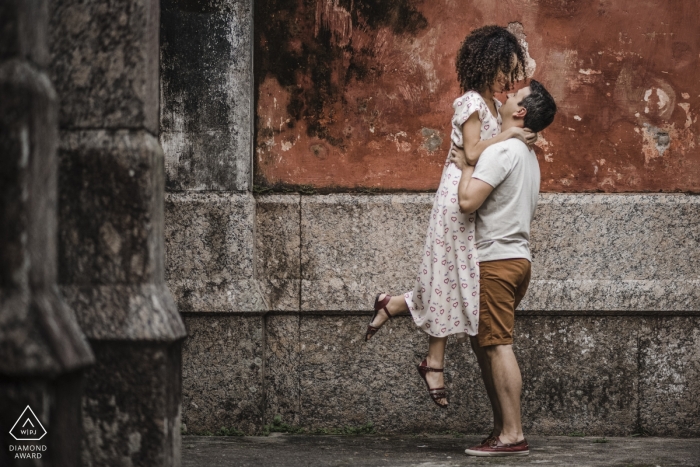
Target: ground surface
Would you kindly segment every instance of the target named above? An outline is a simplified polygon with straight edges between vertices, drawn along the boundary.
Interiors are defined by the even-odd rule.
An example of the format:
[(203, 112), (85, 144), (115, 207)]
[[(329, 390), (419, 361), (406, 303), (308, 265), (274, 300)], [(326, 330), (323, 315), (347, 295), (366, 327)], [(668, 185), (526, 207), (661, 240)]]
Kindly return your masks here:
[(330, 466), (413, 466), (428, 467), (473, 465), (506, 466), (541, 464), (564, 466), (663, 466), (700, 466), (700, 439), (645, 438), (530, 437), (531, 454), (527, 457), (513, 458), (482, 458), (466, 457), (464, 449), (479, 442), (479, 437), (427, 436), (336, 436), (274, 435), (267, 437), (211, 437), (183, 436), (182, 467), (265, 466)]

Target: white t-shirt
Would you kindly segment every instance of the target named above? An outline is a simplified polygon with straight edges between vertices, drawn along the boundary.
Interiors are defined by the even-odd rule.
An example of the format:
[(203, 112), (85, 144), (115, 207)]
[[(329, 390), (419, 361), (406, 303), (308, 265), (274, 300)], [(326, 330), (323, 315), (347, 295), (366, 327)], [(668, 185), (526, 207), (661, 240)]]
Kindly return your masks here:
[(479, 261), (492, 261), (506, 259), (524, 258), (531, 261), (529, 243), (530, 225), (535, 213), (540, 185), (540, 169), (535, 153), (520, 140), (513, 138), (490, 146), (481, 155), (476, 165), (472, 177), (484, 181), (495, 188), (477, 211), (476, 228), (475, 235)]

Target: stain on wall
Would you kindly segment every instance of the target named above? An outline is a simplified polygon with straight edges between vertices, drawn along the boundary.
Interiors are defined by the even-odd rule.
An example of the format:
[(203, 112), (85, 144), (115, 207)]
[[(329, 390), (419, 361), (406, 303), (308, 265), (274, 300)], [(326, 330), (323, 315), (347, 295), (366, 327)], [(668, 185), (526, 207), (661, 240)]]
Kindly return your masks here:
[(454, 65), (456, 52), (466, 33), (484, 24), (509, 26), (527, 45), (535, 78), (543, 82), (557, 99), (560, 111), (553, 125), (542, 133), (536, 149), (541, 165), (543, 191), (564, 192), (599, 191), (612, 192), (677, 191), (700, 192), (700, 154), (697, 117), (700, 104), (700, 38), (697, 27), (697, 1), (649, 0), (637, 3), (624, 0), (524, 0), (520, 2), (421, 0), (263, 0), (255, 2), (255, 172), (258, 185), (297, 184), (329, 189), (431, 190), (436, 188), (449, 146), (451, 103), (459, 94)]
[(161, 101), (160, 140), (165, 153), (166, 187), (167, 191), (246, 191), (250, 185), (251, 111), (252, 106), (250, 92), (252, 86), (251, 51), (251, 19), (252, 0), (161, 0)]

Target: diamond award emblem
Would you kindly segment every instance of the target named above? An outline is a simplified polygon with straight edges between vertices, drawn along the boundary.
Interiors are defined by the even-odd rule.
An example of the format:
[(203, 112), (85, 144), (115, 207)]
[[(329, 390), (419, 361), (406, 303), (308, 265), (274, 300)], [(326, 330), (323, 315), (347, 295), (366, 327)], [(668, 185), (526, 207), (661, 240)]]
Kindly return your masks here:
[(28, 405), (22, 413), (17, 421), (10, 431), (9, 433), (18, 441), (37, 441), (42, 439), (46, 435), (46, 431), (32, 410), (29, 405)]

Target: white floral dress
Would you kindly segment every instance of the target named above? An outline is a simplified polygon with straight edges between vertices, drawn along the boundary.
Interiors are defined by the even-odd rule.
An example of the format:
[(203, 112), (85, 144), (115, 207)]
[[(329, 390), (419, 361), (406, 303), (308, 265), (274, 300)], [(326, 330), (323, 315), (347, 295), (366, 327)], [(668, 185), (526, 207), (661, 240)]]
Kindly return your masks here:
[[(458, 188), (461, 172), (449, 159), (448, 155), (431, 212), (425, 245), (422, 251), (422, 260), (413, 291), (405, 293), (404, 297), (416, 324), (431, 336), (440, 337), (456, 334), (459, 340), (466, 338), (465, 333), (473, 336), (478, 333), (479, 303), (479, 273), (477, 253), (474, 239), (475, 233), (475, 215), (460, 213), (458, 201)], [(463, 147), (462, 126), (473, 112), (477, 112), (481, 123), (481, 140), (490, 139), (501, 132), (501, 116), (494, 117), (480, 94), (470, 91), (454, 101), (451, 141), (455, 146)], [(500, 108), (500, 102), (494, 98), (496, 109)]]

